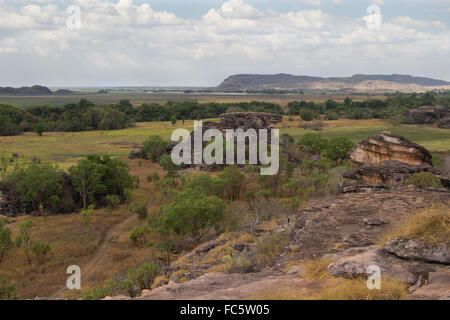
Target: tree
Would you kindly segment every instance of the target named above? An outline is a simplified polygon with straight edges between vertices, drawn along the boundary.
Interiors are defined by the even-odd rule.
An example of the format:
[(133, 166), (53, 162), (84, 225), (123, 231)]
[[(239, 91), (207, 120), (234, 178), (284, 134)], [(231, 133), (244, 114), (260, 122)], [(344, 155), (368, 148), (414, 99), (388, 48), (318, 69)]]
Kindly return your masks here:
[(231, 165), (225, 168), (219, 175), (220, 182), (222, 187), (223, 197), (230, 200), (236, 200), (240, 198), (240, 195), (244, 187), (245, 177), (239, 170), (237, 166)]
[(38, 136), (42, 136), (44, 132), (44, 128), (42, 124), (40, 122), (36, 127), (36, 129), (35, 130), (38, 135)]
[(176, 175), (176, 173), (180, 168), (181, 167), (177, 165), (173, 163), (173, 162), (170, 155), (166, 154), (161, 157), (160, 164), (167, 173), (167, 176), (172, 177)]
[(170, 119), (171, 122), (174, 127), (177, 122), (177, 118), (174, 114)]
[(77, 165), (73, 166), (69, 168), (70, 177), (73, 185), (76, 191), (79, 192), (83, 202), (83, 208), (86, 209), (90, 200), (94, 198), (94, 195), (98, 192), (104, 191), (106, 188), (102, 183), (102, 179), (105, 169), (103, 165), (90, 161), (87, 159), (83, 159), (78, 161)]
[(21, 131), (19, 126), (13, 122), (12, 122), (10, 117), (6, 116), (4, 116), (0, 114), (0, 135), (3, 136), (10, 136), (17, 135), (22, 132)]
[(326, 148), (327, 144), (328, 141), (319, 134), (311, 133), (306, 133), (299, 139), (298, 143), (299, 145), (307, 147), (313, 155), (320, 155), (322, 151)]
[(337, 137), (330, 140), (329, 141), (326, 147), (325, 154), (328, 159), (335, 161), (340, 161), (345, 159), (346, 158), (349, 151), (354, 145), (352, 141), (345, 137)]
[(161, 218), (155, 222), (155, 226), (160, 233), (168, 235), (173, 233), (181, 236), (190, 235), (196, 242), (201, 239), (212, 229), (218, 229), (220, 223), (224, 218), (224, 213), (226, 206), (222, 200), (214, 196), (207, 196), (197, 190), (190, 190), (188, 189), (177, 194), (172, 204), (161, 208), (162, 212)]
[(6, 222), (0, 219), (0, 263), (2, 262), (4, 257), (5, 257), (6, 253), (12, 245), (11, 236), (11, 231), (10, 229), (6, 227)]
[(16, 184), (16, 191), (19, 193), (21, 202), (26, 203), (30, 203), (34, 211), (35, 210), (46, 209), (47, 207), (51, 208), (55, 208), (59, 203), (62, 190), (61, 181), (61, 176), (58, 171), (57, 167), (45, 164), (37, 164), (33, 162), (27, 166), (16, 171), (10, 176), (10, 180)]
[(158, 162), (160, 161), (162, 156), (165, 154), (169, 144), (165, 141), (159, 136), (150, 136), (143, 144), (143, 149), (146, 156), (149, 159), (153, 162)]
[(31, 237), (32, 220), (27, 220), (19, 226), (19, 236), (17, 236), (14, 242), (15, 246), (21, 248), (25, 253), (27, 260), (28, 264), (31, 265), (32, 263), (32, 256), (31, 256), (33, 245), (33, 240)]
[(316, 114), (312, 110), (308, 109), (304, 109), (300, 110), (299, 114), (302, 119), (302, 120), (307, 121), (311, 121), (315, 119), (316, 118)]

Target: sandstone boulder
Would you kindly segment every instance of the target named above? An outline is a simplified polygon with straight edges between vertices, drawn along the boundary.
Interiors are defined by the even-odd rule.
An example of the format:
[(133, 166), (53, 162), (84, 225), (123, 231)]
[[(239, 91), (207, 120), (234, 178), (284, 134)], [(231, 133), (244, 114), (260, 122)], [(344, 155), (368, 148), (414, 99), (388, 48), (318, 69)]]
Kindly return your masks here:
[(440, 128), (446, 129), (450, 129), (450, 116), (449, 116), (447, 117), (446, 117), (442, 119), (437, 122), (437, 126)]
[(448, 117), (450, 117), (450, 108), (445, 107), (441, 106), (423, 106), (413, 110), (409, 110), (403, 113), (403, 116), (419, 124), (431, 124), (435, 123), (441, 119)]
[(344, 173), (344, 178), (358, 181), (375, 185), (387, 185), (391, 186), (396, 185), (400, 185), (414, 173), (426, 172), (430, 172), (436, 175), (440, 175), (440, 171), (427, 164), (423, 164), (415, 165), (406, 163), (396, 160), (388, 160), (377, 163), (362, 165), (361, 167), (348, 171)]
[(416, 239), (403, 239), (397, 238), (390, 241), (386, 244), (385, 249), (389, 252), (399, 257), (406, 259), (412, 259), (445, 264), (450, 264), (450, 248), (447, 244), (443, 243), (437, 244), (430, 244), (422, 240)]
[(220, 117), (219, 129), (236, 129), (241, 128), (245, 130), (252, 128), (253, 129), (270, 129), (274, 127), (278, 123), (282, 122), (282, 116), (277, 114), (273, 114), (258, 112), (252, 112), (244, 113), (238, 112), (240, 113), (230, 113), (222, 114)]
[(355, 166), (362, 166), (368, 164), (373, 164), (389, 160), (394, 160), (413, 165), (431, 165), (432, 154), (427, 149), (403, 137), (384, 131), (377, 135), (368, 138), (359, 143), (349, 151), (349, 156), (351, 163)]

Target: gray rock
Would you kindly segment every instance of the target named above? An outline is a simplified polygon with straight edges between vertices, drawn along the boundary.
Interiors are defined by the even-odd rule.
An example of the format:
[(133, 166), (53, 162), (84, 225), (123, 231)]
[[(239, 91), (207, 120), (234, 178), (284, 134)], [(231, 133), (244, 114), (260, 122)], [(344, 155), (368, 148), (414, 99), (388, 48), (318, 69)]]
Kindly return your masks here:
[(403, 265), (401, 261), (390, 258), (381, 250), (374, 247), (370, 247), (366, 250), (353, 256), (346, 256), (339, 258), (333, 263), (329, 265), (327, 270), (329, 274), (336, 277), (351, 278), (363, 277), (368, 278), (371, 274), (367, 272), (368, 267), (374, 265), (378, 266), (381, 270), (381, 276), (387, 276), (391, 278), (403, 280), (407, 284), (412, 285), (417, 283), (418, 275), (415, 275), (413, 272), (409, 271), (407, 266)]
[(244, 250), (249, 248), (249, 246), (248, 245), (241, 242), (235, 244), (232, 246), (232, 250), (233, 249), (240, 252), (244, 251)]
[(197, 255), (198, 254), (203, 254), (208, 252), (216, 247), (221, 244), (223, 244), (220, 242), (212, 241), (202, 246), (195, 251)]
[(412, 239), (405, 239), (397, 238), (390, 241), (386, 244), (385, 249), (389, 252), (399, 257), (406, 259), (411, 259), (420, 260), (445, 264), (450, 264), (450, 249), (448, 245), (444, 243), (438, 244), (430, 244), (422, 240)]

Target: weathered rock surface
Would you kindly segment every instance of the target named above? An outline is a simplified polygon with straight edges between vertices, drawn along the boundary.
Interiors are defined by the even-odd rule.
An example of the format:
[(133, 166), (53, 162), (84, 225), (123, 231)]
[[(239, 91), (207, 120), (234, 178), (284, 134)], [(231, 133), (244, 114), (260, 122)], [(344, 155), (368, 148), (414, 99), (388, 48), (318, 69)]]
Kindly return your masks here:
[(349, 153), (349, 157), (353, 165), (358, 166), (369, 164), (373, 164), (388, 160), (394, 160), (413, 165), (431, 165), (432, 154), (425, 148), (401, 136), (395, 135), (389, 132), (382, 132), (379, 134), (368, 138), (357, 144)]
[[(340, 252), (336, 244), (340, 244), (344, 248), (367, 246), (374, 245), (380, 234), (418, 210), (439, 203), (447, 204), (450, 200), (450, 192), (443, 190), (424, 190), (412, 188), (401, 188), (403, 189), (379, 190), (374, 190), (364, 193), (346, 193), (327, 200), (323, 200), (316, 204), (299, 212), (296, 223), (291, 233), (291, 245), (297, 245), (299, 250), (295, 257), (299, 260), (320, 257), (326, 254)], [(370, 223), (376, 220), (380, 223)]]
[(344, 173), (344, 178), (355, 180), (375, 185), (390, 185), (388, 186), (400, 185), (414, 173), (426, 172), (430, 172), (436, 175), (440, 175), (440, 171), (427, 164), (415, 165), (406, 163), (396, 160), (387, 160), (378, 163), (362, 165), (361, 167), (348, 171)]
[(277, 114), (273, 114), (257, 112), (250, 112), (246, 113), (228, 113), (220, 115), (220, 122), (218, 125), (218, 129), (236, 129), (241, 128), (245, 130), (250, 129), (269, 129), (273, 128), (275, 124), (282, 122), (282, 116)]
[(448, 266), (447, 268), (438, 270), (434, 272), (429, 273), (428, 281), (427, 281), (426, 285), (422, 286), (409, 296), (409, 299), (416, 300), (450, 300), (450, 269)]
[(450, 116), (447, 117), (442, 119), (437, 122), (437, 126), (440, 128), (446, 129), (450, 129)]
[(341, 257), (328, 266), (328, 273), (331, 275), (336, 277), (351, 278), (363, 277), (367, 278), (373, 274), (368, 271), (369, 266), (375, 265), (379, 267), (381, 271), (381, 276), (386, 276), (388, 277), (402, 280), (409, 285), (415, 284), (423, 270), (415, 270), (413, 265), (394, 257), (382, 250), (373, 246), (368, 248), (357, 248), (346, 251)]
[(423, 106), (413, 110), (409, 110), (403, 113), (403, 116), (419, 124), (433, 124), (444, 118), (450, 117), (450, 108), (441, 106)]
[(403, 239), (397, 238), (390, 241), (386, 244), (385, 249), (389, 252), (399, 257), (406, 259), (413, 259), (439, 263), (446, 264), (450, 264), (450, 249), (449, 245), (444, 243), (434, 244), (430, 244), (422, 240), (414, 239)]

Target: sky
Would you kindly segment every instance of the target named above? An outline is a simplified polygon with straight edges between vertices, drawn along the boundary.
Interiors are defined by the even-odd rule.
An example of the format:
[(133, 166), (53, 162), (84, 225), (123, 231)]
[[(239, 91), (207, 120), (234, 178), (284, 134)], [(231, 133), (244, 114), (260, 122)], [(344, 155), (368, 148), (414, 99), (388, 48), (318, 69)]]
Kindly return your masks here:
[(284, 73), (327, 77), (360, 74), (408, 74), (435, 78), (450, 81), (450, 0), (198, 0), (0, 0), (0, 86), (26, 86), (38, 84), (52, 87), (89, 86), (215, 86), (232, 74), (265, 74)]

